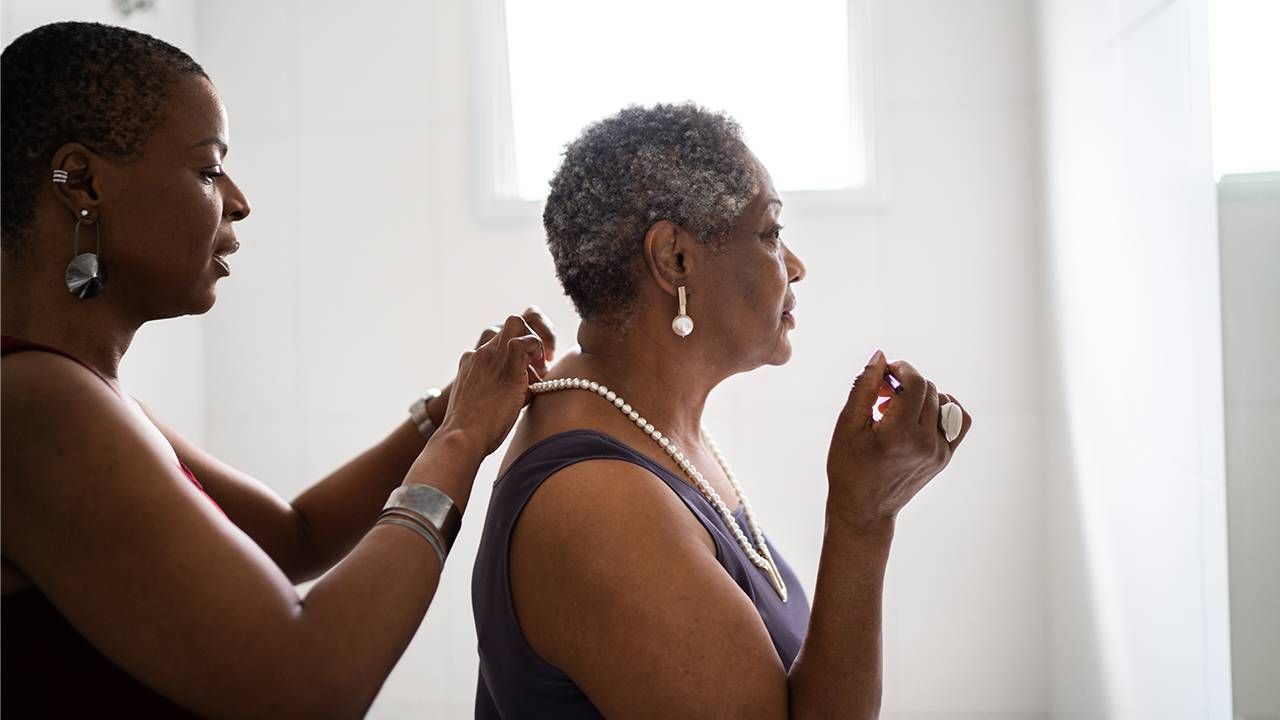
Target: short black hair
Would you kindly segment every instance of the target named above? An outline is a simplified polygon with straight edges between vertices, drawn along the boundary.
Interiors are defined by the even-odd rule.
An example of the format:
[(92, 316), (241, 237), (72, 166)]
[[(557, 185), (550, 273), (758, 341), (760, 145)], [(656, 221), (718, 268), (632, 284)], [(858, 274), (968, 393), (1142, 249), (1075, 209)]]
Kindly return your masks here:
[(587, 127), (579, 137), (567, 146), (562, 163), (552, 180), (542, 219), (560, 283), (583, 319), (596, 318), (623, 326), (637, 299), (636, 282), (644, 236), (653, 223), (666, 219), (706, 241), (724, 236), (758, 192), (761, 178), (742, 138), (740, 126), (725, 114), (713, 112), (692, 103), (630, 106)]
[(5, 253), (13, 257), (22, 255), (41, 183), (50, 181), (49, 162), (56, 151), (67, 142), (79, 142), (92, 151), (118, 159), (133, 159), (162, 120), (162, 111), (172, 84), (182, 76), (208, 77), (203, 68), (182, 50), (147, 34), (120, 27), (96, 23), (58, 22), (36, 28), (14, 40), (0, 56), (0, 152), (2, 156), (2, 226), (0, 236)]

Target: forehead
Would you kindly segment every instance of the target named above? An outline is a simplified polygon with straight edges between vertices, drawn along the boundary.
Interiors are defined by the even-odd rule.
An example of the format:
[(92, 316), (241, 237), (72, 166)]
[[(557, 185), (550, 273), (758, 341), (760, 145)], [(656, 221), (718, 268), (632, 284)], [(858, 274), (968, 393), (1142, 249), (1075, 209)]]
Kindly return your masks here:
[(775, 215), (781, 210), (782, 202), (768, 170), (754, 153), (748, 151), (750, 160), (755, 165), (755, 173), (758, 180), (757, 193), (748, 207), (749, 211), (753, 210), (757, 213), (763, 213)]
[(211, 83), (203, 77), (187, 76), (175, 81), (166, 100), (164, 114), (148, 145), (150, 149), (173, 150), (185, 150), (195, 143), (208, 138), (216, 137), (225, 142), (227, 138), (227, 118), (221, 100)]

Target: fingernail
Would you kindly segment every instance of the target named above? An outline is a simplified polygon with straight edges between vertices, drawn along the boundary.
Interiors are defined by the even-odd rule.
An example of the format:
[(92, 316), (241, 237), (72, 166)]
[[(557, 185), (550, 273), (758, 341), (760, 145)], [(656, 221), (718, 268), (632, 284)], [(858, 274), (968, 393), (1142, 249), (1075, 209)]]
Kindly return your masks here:
[(881, 350), (877, 349), (872, 355), (869, 359), (867, 363), (869, 365), (873, 365), (883, 359), (883, 354)]

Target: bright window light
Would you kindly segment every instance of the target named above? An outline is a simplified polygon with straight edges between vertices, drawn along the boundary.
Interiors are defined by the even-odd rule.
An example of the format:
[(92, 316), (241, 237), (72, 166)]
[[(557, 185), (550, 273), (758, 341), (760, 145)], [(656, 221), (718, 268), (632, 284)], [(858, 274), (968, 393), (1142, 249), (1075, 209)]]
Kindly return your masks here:
[(1280, 26), (1280, 2), (1273, 0), (1209, 0), (1210, 35), (1210, 83), (1213, 135), (1213, 159), (1215, 175), (1280, 171), (1280, 43), (1276, 43), (1276, 33)]
[(588, 124), (630, 105), (691, 100), (711, 110), (726, 111), (742, 125), (746, 141), (770, 171), (780, 191), (855, 190), (867, 184), (868, 173), (863, 104), (849, 75), (859, 67), (850, 61), (849, 0), (764, 1), (654, 0), (638, 3), (591, 0), (505, 0), (505, 17), (516, 194), (524, 200), (541, 200), (565, 146)]

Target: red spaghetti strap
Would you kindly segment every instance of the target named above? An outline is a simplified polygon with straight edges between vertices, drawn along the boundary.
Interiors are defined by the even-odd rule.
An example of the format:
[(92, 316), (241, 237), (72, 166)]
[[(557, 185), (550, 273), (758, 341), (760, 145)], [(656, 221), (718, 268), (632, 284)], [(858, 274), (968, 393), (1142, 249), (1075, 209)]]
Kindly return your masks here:
[(5, 356), (16, 353), (29, 351), (44, 352), (62, 356), (86, 368), (115, 392), (119, 394), (118, 389), (94, 368), (67, 352), (48, 346), (32, 342), (13, 336), (0, 336), (0, 355)]

